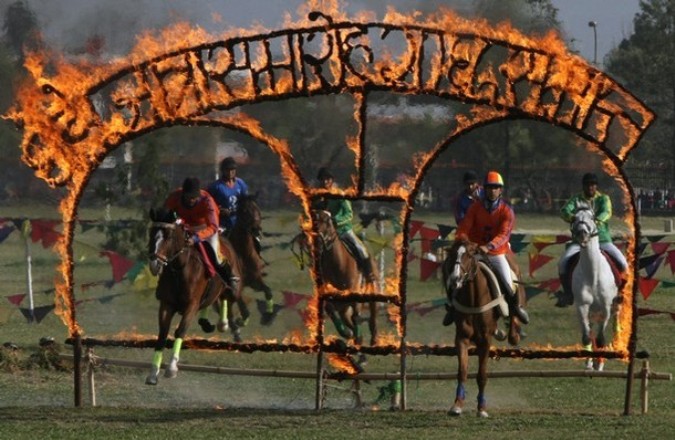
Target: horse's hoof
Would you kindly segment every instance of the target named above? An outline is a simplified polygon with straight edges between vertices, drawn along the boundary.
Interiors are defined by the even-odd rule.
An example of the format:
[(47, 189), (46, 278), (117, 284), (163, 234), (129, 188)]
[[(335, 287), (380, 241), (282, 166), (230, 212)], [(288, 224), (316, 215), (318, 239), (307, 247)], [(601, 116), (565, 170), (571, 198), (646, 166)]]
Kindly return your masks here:
[(243, 337), (242, 339), (241, 334), (238, 330), (233, 333), (233, 338), (234, 342), (239, 343), (243, 342)]
[(202, 331), (206, 333), (213, 333), (216, 327), (212, 324), (211, 324), (209, 320), (205, 318), (199, 318), (198, 323), (202, 329)]
[(496, 339), (501, 342), (502, 341), (506, 340), (507, 336), (505, 332), (501, 329), (497, 328), (499, 329), (495, 330), (494, 335), (495, 339)]
[(221, 333), (225, 332), (229, 330), (229, 324), (225, 321), (223, 322), (218, 322), (217, 324), (217, 328), (220, 333)]
[(145, 384), (148, 385), (153, 385), (153, 386), (158, 384), (158, 379), (156, 375), (150, 375), (146, 377)]
[(593, 368), (597, 371), (603, 371), (604, 369), (604, 365), (605, 365), (604, 361), (599, 360), (595, 359), (593, 363)]
[(462, 408), (457, 406), (453, 406), (448, 412), (449, 415), (452, 416), (460, 416), (462, 413)]
[(277, 314), (273, 313), (266, 312), (261, 315), (261, 319), (260, 324), (266, 326), (270, 326), (276, 317), (276, 315)]
[(478, 410), (477, 415), (477, 417), (482, 418), (488, 418), (489, 416), (487, 412), (488, 411), (482, 410)]
[(593, 364), (593, 360), (589, 359), (586, 362), (585, 366), (585, 370), (593, 370), (594, 368)]
[(165, 372), (165, 378), (171, 379), (177, 377), (178, 370), (174, 370), (167, 368)]

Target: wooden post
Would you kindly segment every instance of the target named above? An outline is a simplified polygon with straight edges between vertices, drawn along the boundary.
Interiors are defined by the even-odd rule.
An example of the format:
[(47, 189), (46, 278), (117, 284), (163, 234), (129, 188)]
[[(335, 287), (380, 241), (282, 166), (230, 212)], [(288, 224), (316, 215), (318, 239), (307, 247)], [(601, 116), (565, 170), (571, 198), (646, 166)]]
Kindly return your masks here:
[(641, 408), (642, 414), (646, 414), (648, 411), (648, 385), (650, 373), (649, 361), (645, 360), (643, 363), (643, 367), (641, 371)]
[(86, 351), (85, 359), (87, 363), (88, 367), (88, 380), (90, 401), (92, 408), (97, 406), (96, 400), (95, 379), (94, 375), (95, 373), (95, 363), (93, 355), (93, 349), (89, 346)]
[(81, 377), (82, 378), (81, 370), (82, 356), (82, 343), (80, 334), (75, 334), (75, 342), (73, 347), (74, 363), (74, 403), (75, 407), (82, 407)]
[(323, 327), (324, 323), (323, 312), (324, 304), (320, 294), (317, 301), (318, 310), (317, 313), (318, 322), (317, 333), (317, 337), (316, 341), (318, 345), (317, 359), (316, 378), (315, 410), (318, 411), (322, 409), (323, 396), (324, 392), (323, 361)]

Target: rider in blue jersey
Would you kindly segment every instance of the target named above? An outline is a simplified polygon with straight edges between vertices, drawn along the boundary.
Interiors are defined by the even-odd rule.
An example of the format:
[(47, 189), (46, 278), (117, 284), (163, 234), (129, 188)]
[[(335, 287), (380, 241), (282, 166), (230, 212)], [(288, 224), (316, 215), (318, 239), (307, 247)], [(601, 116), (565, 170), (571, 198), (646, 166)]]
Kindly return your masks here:
[(242, 179), (236, 176), (237, 168), (237, 164), (232, 157), (226, 157), (220, 164), (220, 170), (221, 174), (220, 178), (209, 185), (207, 190), (215, 200), (220, 210), (220, 227), (225, 230), (225, 234), (230, 232), (236, 223), (237, 217), (237, 209), (240, 198), (248, 195), (248, 186)]

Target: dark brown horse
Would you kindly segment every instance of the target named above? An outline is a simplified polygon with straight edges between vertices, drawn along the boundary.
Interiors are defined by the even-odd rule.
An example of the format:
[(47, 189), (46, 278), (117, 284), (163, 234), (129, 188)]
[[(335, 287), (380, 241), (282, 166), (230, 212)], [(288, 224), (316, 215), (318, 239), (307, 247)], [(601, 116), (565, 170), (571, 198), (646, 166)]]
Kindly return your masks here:
[[(478, 245), (463, 241), (455, 241), (449, 249), (442, 267), (443, 280), (445, 291), (454, 306), (456, 331), (455, 342), (458, 361), (458, 382), (455, 401), (449, 413), (454, 416), (462, 413), (465, 397), (465, 385), (468, 375), (468, 353), (470, 345), (475, 345), (479, 361), (477, 380), (479, 390), (477, 410), (480, 417), (487, 417), (485, 391), (487, 380), (487, 365), (492, 338), (498, 331), (498, 321), (501, 316), (508, 316), (508, 307), (506, 301), (499, 291), (498, 282), (488, 263), (487, 258), (478, 252)], [(517, 345), (520, 339), (518, 318), (510, 317), (508, 338), (510, 344)], [(518, 288), (518, 295), (524, 295), (522, 288)]]
[[(219, 331), (229, 327), (237, 339), (238, 331), (232, 319), (232, 307), (227, 306), (239, 297), (239, 292), (233, 292), (218, 275), (210, 276), (201, 258), (199, 249), (188, 240), (189, 234), (182, 222), (175, 219), (175, 215), (165, 210), (151, 210), (150, 217), (153, 222), (149, 231), (149, 245), (150, 267), (152, 273), (159, 276), (156, 297), (160, 303), (158, 316), (159, 330), (151, 372), (146, 379), (146, 384), (156, 385), (165, 346), (173, 317), (178, 313), (182, 316), (174, 335), (173, 354), (164, 376), (170, 378), (177, 375), (181, 345), (188, 329), (198, 311), (214, 304), (218, 304), (220, 315), (218, 325)], [(239, 277), (241, 271), (231, 246), (225, 241), (221, 239), (221, 251), (231, 264), (233, 273)]]
[(263, 281), (265, 263), (260, 254), (260, 247), (259, 238), (262, 233), (262, 217), (260, 209), (256, 202), (256, 196), (248, 195), (239, 199), (237, 209), (237, 221), (230, 233), (229, 238), (239, 258), (242, 269), (242, 285), (258, 292), (263, 291), (265, 299), (265, 308), (261, 318), (261, 324), (268, 325), (273, 321), (275, 314), (272, 289)]
[[(333, 223), (330, 212), (322, 210), (316, 210), (311, 212), (316, 231), (316, 243), (319, 267), (317, 268), (322, 282), (328, 283), (338, 290), (354, 291), (375, 290), (378, 286), (366, 284), (355, 258), (349, 251), (347, 247), (339, 238)], [(358, 326), (360, 310), (358, 302), (326, 301), (325, 306), (326, 311), (341, 336), (346, 339), (354, 339), (357, 344), (361, 344), (363, 337)], [(374, 346), (377, 341), (377, 325), (376, 321), (377, 303), (372, 301), (369, 304), (369, 315), (368, 319), (371, 338), (369, 343)], [(371, 258), (370, 264), (374, 271), (375, 267)]]

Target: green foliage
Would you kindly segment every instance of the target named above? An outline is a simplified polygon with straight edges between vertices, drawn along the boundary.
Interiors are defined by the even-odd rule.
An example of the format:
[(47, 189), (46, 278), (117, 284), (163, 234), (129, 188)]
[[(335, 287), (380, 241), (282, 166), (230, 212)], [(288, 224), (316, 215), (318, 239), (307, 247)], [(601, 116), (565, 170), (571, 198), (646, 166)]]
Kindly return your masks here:
[(673, 125), (675, 114), (675, 6), (670, 0), (649, 0), (640, 2), (641, 11), (634, 18), (634, 33), (627, 39), (623, 40), (619, 46), (609, 53), (605, 60), (607, 70), (647, 104), (657, 115), (657, 119), (653, 127), (648, 131), (640, 149), (635, 154), (638, 163), (649, 167), (652, 175), (659, 169), (663, 179), (657, 185), (675, 186), (675, 131)]

